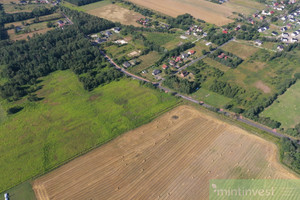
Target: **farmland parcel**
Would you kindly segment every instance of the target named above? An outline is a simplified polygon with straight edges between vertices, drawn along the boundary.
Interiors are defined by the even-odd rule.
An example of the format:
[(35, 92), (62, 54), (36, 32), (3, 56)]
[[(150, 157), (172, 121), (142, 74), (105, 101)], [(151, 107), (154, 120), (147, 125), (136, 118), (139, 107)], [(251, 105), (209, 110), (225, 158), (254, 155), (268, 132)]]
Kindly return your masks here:
[(181, 106), (156, 119), (152, 122), (127, 133), (97, 149), (36, 180), (33, 186), (38, 199), (155, 199), (159, 198), (166, 199), (208, 199), (209, 179), (249, 179), (253, 178), (262, 179), (295, 179), (296, 177), (285, 169), (278, 163), (276, 154), (277, 150), (275, 145), (228, 124), (188, 106)]
[(22, 111), (12, 116), (6, 116), (5, 110), (11, 106), (10, 103), (1, 102), (3, 109), (0, 108), (0, 136), (2, 143), (0, 147), (0, 171), (6, 173), (0, 173), (0, 192), (30, 178), (38, 174), (45, 173), (50, 169), (61, 164), (67, 160), (109, 140), (124, 132), (137, 127), (149, 121), (158, 114), (166, 109), (175, 105), (177, 101), (174, 97), (145, 87), (140, 87), (138, 82), (127, 79), (123, 79), (97, 88), (91, 92), (84, 90), (82, 85), (71, 71), (67, 70), (53, 73), (43, 79), (41, 83), (44, 87), (37, 92), (39, 98), (45, 98), (37, 102), (16, 102), (15, 105), (20, 105), (25, 107)]

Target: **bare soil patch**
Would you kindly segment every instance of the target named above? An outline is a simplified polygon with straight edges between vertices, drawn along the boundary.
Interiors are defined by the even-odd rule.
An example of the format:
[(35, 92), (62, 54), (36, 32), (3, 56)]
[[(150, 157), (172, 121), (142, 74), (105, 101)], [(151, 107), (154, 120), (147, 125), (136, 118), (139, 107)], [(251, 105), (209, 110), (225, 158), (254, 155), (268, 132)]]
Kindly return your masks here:
[(255, 87), (262, 90), (264, 93), (270, 93), (271, 91), (271, 89), (261, 81), (257, 81), (255, 84)]
[(139, 19), (144, 17), (144, 16), (140, 14), (135, 12), (119, 6), (114, 4), (110, 4), (105, 6), (87, 11), (87, 13), (103, 18), (116, 22), (119, 22), (126, 25), (131, 25), (140, 26), (136, 21)]
[(297, 177), (284, 168), (277, 161), (277, 149), (275, 145), (232, 125), (228, 124), (188, 106), (180, 106), (149, 123), (125, 134), (89, 153), (74, 160), (52, 172), (34, 181), (33, 186), (37, 199), (117, 199), (208, 199), (210, 179), (240, 179), (244, 178), (271, 179), (296, 179)]

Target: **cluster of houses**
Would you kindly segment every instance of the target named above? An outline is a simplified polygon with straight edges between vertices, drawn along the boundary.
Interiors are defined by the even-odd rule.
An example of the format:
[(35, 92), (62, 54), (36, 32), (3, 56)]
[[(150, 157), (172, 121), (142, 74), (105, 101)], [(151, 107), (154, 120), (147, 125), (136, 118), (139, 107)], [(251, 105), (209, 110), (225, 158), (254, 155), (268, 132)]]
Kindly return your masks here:
[[(181, 55), (177, 56), (175, 56), (170, 59), (168, 64), (164, 64), (162, 65), (162, 69), (165, 70), (169, 68), (169, 67), (173, 67), (178, 68), (180, 67), (179, 64), (182, 61), (192, 55), (196, 53), (195, 52), (194, 50), (190, 50), (186, 53), (182, 53)], [(155, 69), (152, 73), (152, 75), (156, 76), (157, 75), (161, 73), (162, 71), (159, 69)], [(183, 77), (186, 77), (188, 74), (189, 73), (184, 71), (179, 74)]]
[(136, 21), (136, 22), (146, 27), (150, 27), (151, 25), (151, 19), (147, 18), (142, 18)]
[(32, 5), (32, 3), (39, 4), (47, 4), (58, 5), (61, 1), (62, 0), (57, 0), (53, 1), (49, 0), (40, 0), (30, 1), (22, 0), (18, 2), (20, 3), (19, 4), (23, 5), (31, 3)]
[(287, 22), (285, 21), (296, 22), (299, 24), (300, 22), (295, 19), (295, 17), (299, 16), (300, 14), (300, 9), (294, 12), (289, 14), (290, 15), (284, 16), (283, 16), (280, 18), (281, 20)]
[(137, 64), (137, 60), (136, 59), (132, 59), (134, 60), (126, 61), (122, 64), (123, 67), (127, 69), (128, 68)]
[[(113, 32), (118, 33), (120, 32), (121, 28), (119, 27), (116, 27), (112, 28), (112, 29), (101, 32), (101, 37), (98, 36), (98, 34), (91, 35), (91, 37), (94, 41), (95, 42), (99, 44), (106, 42), (113, 34)], [(127, 44), (127, 42), (123, 40), (118, 40), (113, 43), (120, 44)]]
[[(263, 11), (259, 14), (260, 13), (255, 13), (251, 16), (254, 18), (257, 18), (261, 20), (263, 20), (267, 17), (265, 16), (270, 16), (274, 14), (275, 12), (276, 11), (262, 10)], [(252, 23), (253, 25), (254, 23), (254, 22), (252, 18), (249, 18), (249, 19)]]
[[(179, 63), (185, 59), (186, 59), (190, 56), (196, 53), (195, 52), (194, 50), (193, 50), (188, 51), (187, 53), (183, 53), (180, 55), (176, 57), (176, 56), (169, 60), (169, 64), (171, 67), (175, 67), (177, 68), (181, 67), (179, 65)], [(164, 66), (163, 64), (163, 68), (164, 70)]]
[[(294, 43), (294, 42), (298, 42), (298, 39), (294, 37), (299, 35), (299, 31), (296, 31), (292, 33), (291, 36), (293, 37), (290, 37), (290, 41)], [(290, 34), (288, 33), (282, 33), (282, 36), (281, 41), (284, 42), (289, 42), (289, 38)]]
[(279, 2), (275, 2), (269, 7), (271, 7), (275, 10), (281, 11), (285, 9), (285, 6), (284, 2), (278, 3)]
[(185, 34), (188, 35), (192, 35), (196, 36), (200, 35), (200, 34), (203, 30), (200, 26), (196, 25), (191, 26), (188, 30), (187, 30)]
[(267, 26), (263, 27), (260, 27), (258, 30), (258, 32), (263, 32), (269, 29), (269, 27)]
[(220, 53), (222, 54), (218, 55), (218, 58), (227, 60), (229, 56), (225, 55), (225, 53)]

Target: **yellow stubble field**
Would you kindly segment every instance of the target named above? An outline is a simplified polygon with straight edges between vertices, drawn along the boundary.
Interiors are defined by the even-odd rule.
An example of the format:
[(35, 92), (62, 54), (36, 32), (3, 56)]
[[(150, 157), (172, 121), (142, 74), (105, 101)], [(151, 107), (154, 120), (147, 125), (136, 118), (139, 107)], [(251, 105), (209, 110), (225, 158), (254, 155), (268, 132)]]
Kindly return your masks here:
[(159, 117), (150, 123), (124, 134), (112, 141), (78, 158), (34, 181), (33, 188), (38, 200), (55, 199), (163, 199), (208, 199), (209, 191), (209, 179), (297, 179), (295, 175), (283, 167), (278, 161), (277, 147), (273, 143), (266, 141), (239, 128), (221, 121), (190, 106), (180, 106)]

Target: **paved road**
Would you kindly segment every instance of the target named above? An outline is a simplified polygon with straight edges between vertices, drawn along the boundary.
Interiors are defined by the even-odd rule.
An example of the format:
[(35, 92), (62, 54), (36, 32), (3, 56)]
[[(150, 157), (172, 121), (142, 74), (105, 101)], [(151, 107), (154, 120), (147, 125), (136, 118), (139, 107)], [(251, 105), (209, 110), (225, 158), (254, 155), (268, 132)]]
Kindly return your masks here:
[(183, 70), (197, 62), (205, 58), (206, 56), (207, 58), (207, 55), (212, 53), (218, 49), (222, 47), (228, 43), (236, 39), (233, 38), (223, 44), (219, 46), (215, 49), (212, 51), (211, 51), (205, 55), (202, 56), (198, 58), (193, 60), (180, 68), (178, 70), (176, 73), (177, 73)]
[(274, 135), (281, 138), (288, 138), (288, 137), (284, 135), (274, 131), (259, 124), (258, 124), (246, 119), (241, 119), (239, 118), (236, 120), (240, 121), (249, 125), (265, 131)]

